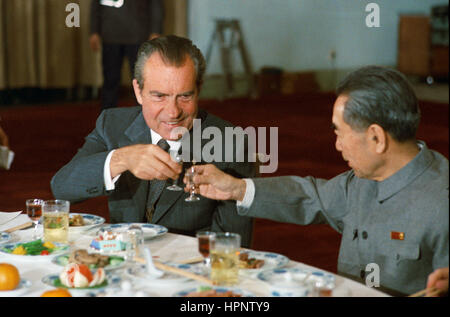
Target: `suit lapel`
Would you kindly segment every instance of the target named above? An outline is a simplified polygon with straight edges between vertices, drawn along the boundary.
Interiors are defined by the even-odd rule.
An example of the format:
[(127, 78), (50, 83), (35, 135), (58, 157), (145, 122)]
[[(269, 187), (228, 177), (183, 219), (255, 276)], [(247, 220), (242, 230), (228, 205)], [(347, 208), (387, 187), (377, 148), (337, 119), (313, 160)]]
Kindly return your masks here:
[[(159, 201), (156, 206), (156, 209), (153, 218), (152, 222), (156, 223), (158, 221), (162, 218), (177, 201), (185, 196), (184, 191), (177, 191), (163, 190)], [(197, 118), (202, 120), (202, 131), (206, 127), (208, 122), (206, 121), (207, 113), (200, 109)], [(185, 169), (191, 166), (191, 162), (183, 162), (183, 170), (181, 175), (179, 181), (180, 186), (183, 187), (182, 179), (183, 179)], [(193, 146), (193, 134), (191, 129), (190, 134), (190, 151), (192, 154)], [(201, 149), (210, 140), (206, 139), (205, 140), (201, 139)], [(164, 185), (163, 189), (166, 187)]]
[[(128, 185), (133, 197), (134, 207), (139, 218), (137, 219), (145, 219), (145, 215), (147, 198), (149, 185), (149, 181), (142, 180), (137, 178), (131, 173), (125, 173), (127, 179)], [(136, 144), (151, 144), (151, 135), (150, 130), (147, 125), (143, 117), (142, 113), (141, 111), (133, 122), (124, 133), (126, 137), (123, 139), (123, 143), (118, 146), (120, 147)]]

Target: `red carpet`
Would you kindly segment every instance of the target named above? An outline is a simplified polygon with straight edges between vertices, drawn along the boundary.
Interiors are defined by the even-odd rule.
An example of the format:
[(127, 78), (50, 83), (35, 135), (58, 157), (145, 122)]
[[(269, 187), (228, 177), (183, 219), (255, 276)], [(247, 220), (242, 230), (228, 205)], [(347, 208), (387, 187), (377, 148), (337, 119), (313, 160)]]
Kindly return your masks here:
[[(72, 157), (84, 141), (84, 137), (93, 129), (99, 109), (97, 101), (83, 103), (62, 103), (58, 105), (41, 105), (6, 107), (0, 108), (1, 124), (10, 137), (10, 144), (16, 156), (10, 171), (0, 171), (0, 211), (22, 210), (26, 199), (37, 197), (48, 199), (52, 198), (49, 182), (54, 173)], [(309, 94), (297, 96), (277, 96), (251, 100), (243, 98), (223, 101), (201, 101), (201, 107), (241, 127), (278, 127), (279, 141), (279, 164), (277, 172), (272, 175), (312, 175), (324, 178), (329, 178), (346, 170), (347, 166), (334, 147), (334, 135), (330, 126), (334, 94)], [(282, 253), (292, 259), (335, 272), (340, 241), (340, 235), (326, 225), (303, 226), (284, 224), (258, 219), (255, 226), (253, 249)], [(422, 120), (418, 135), (430, 147), (449, 157), (448, 104), (421, 102)], [(101, 215), (108, 219), (106, 199), (102, 197), (71, 206), (71, 211), (86, 212)], [(132, 104), (125, 101), (123, 105)]]

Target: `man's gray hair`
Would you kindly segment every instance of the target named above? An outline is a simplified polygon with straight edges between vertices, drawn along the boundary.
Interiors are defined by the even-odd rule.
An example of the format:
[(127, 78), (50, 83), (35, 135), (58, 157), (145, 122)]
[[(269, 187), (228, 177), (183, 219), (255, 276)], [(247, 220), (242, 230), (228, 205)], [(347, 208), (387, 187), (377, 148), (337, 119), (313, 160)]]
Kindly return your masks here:
[(359, 69), (347, 75), (338, 85), (336, 91), (337, 95), (345, 95), (349, 98), (345, 105), (343, 117), (345, 122), (351, 126), (353, 130), (364, 131), (372, 124), (378, 124), (397, 141), (402, 142), (415, 139), (416, 133), (420, 120), (420, 111), (416, 95), (412, 87), (404, 75), (395, 70), (383, 67), (375, 66), (368, 66)]
[(194, 64), (196, 72), (196, 85), (199, 91), (203, 82), (203, 78), (206, 68), (206, 63), (204, 57), (199, 49), (189, 39), (172, 35), (159, 37), (145, 42), (140, 46), (137, 56), (137, 59), (134, 70), (134, 76), (141, 90), (144, 85), (144, 80), (143, 75), (144, 67), (148, 59), (154, 52), (158, 52), (163, 60), (168, 65), (172, 65), (179, 67), (183, 65), (187, 57), (191, 58)]

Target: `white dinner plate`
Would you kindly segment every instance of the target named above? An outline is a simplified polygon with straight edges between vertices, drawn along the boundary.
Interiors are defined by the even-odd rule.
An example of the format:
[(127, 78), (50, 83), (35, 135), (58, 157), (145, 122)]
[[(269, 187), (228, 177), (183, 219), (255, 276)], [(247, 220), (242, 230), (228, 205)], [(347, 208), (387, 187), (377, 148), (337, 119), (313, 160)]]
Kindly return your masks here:
[(323, 287), (326, 287), (331, 290), (334, 288), (335, 282), (335, 277), (333, 274), (324, 272), (319, 270), (313, 270), (294, 267), (295, 268), (278, 268), (261, 272), (257, 276), (258, 279), (269, 284), (270, 292), (270, 296), (281, 297), (302, 297), (307, 296), (312, 290), (311, 285)]
[(76, 215), (80, 215), (84, 218), (83, 219), (85, 225), (81, 226), (69, 226), (69, 233), (78, 233), (91, 229), (104, 223), (105, 219), (102, 217), (96, 215), (84, 213), (69, 213), (69, 217), (71, 218)]
[(20, 296), (27, 292), (31, 286), (32, 283), (29, 280), (25, 279), (21, 279), (16, 289), (9, 291), (0, 291), (0, 297), (15, 297)]
[(134, 225), (138, 225), (142, 228), (144, 236), (145, 241), (146, 240), (161, 236), (168, 232), (168, 230), (166, 227), (159, 225), (147, 223), (120, 223), (116, 224), (113, 224), (105, 225), (100, 228), (103, 230), (109, 230), (119, 232), (125, 232), (128, 228), (129, 226)]
[[(107, 285), (99, 287), (98, 286), (83, 288), (73, 288), (62, 286), (58, 284), (58, 286), (54, 285), (59, 281), (59, 274), (53, 274), (45, 276), (41, 279), (43, 283), (52, 287), (61, 287), (67, 289), (71, 294), (76, 296), (79, 295), (85, 296), (88, 293), (95, 294), (103, 291), (108, 288), (119, 287), (122, 279), (119, 275), (112, 274), (108, 272), (106, 275)], [(91, 271), (94, 272), (94, 270)]]
[(10, 257), (15, 260), (39, 261), (44, 261), (51, 260), (55, 256), (56, 256), (68, 251), (69, 246), (70, 245), (56, 242), (52, 242), (58, 249), (54, 251), (48, 255), (20, 255), (9, 253), (8, 250), (14, 250), (14, 248), (21, 244), (25, 243), (27, 242), (19, 242), (15, 243), (7, 244), (0, 245), (0, 254)]
[(0, 245), (4, 243), (6, 243), (11, 240), (11, 235), (9, 233), (5, 232), (0, 232)]
[(289, 263), (289, 258), (283, 255), (277, 253), (257, 251), (251, 250), (244, 250), (240, 253), (247, 253), (249, 259), (254, 258), (260, 260), (264, 260), (264, 263), (262, 267), (254, 269), (246, 269), (240, 268), (239, 270), (240, 274), (255, 274), (263, 271), (277, 268), (281, 268)]
[[(69, 259), (70, 253), (67, 253), (56, 256), (52, 259), (52, 263), (63, 267), (69, 264)], [(124, 258), (123, 261), (112, 264), (110, 264), (102, 268), (106, 271), (109, 271), (117, 269), (122, 268), (126, 265), (126, 262)], [(120, 256), (116, 256), (112, 255), (112, 257), (118, 257)], [(90, 268), (93, 269), (97, 269), (95, 268)]]
[(231, 287), (211, 286), (202, 286), (195, 288), (191, 288), (183, 290), (177, 292), (172, 295), (174, 297), (186, 297), (189, 293), (193, 292), (197, 292), (208, 289), (213, 289), (218, 293), (224, 293), (228, 291), (232, 291), (234, 294), (238, 294), (242, 297), (254, 297), (254, 294), (250, 292), (240, 289)]

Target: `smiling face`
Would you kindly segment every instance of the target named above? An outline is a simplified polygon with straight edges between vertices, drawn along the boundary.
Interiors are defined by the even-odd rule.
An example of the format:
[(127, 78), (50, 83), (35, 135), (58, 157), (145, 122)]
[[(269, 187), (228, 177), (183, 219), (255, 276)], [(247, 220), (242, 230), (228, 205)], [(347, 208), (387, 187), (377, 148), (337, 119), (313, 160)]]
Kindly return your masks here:
[(194, 64), (191, 58), (187, 56), (182, 66), (166, 65), (158, 53), (153, 53), (147, 61), (145, 65), (143, 75), (144, 83), (141, 90), (136, 80), (133, 80), (133, 87), (138, 101), (142, 106), (142, 110), (144, 118), (148, 126), (166, 140), (175, 140), (180, 137), (171, 136), (171, 131), (178, 127), (182, 127), (188, 130), (192, 127), (194, 118), (196, 117), (198, 108), (198, 96), (199, 92), (196, 86), (196, 73)]
[(343, 117), (345, 107), (348, 97), (344, 95), (340, 95), (335, 102), (333, 110), (332, 123), (336, 137), (336, 149), (341, 153), (344, 160), (348, 162), (349, 167), (353, 169), (355, 175), (361, 178), (374, 179), (377, 177), (378, 171), (382, 165), (382, 162), (376, 154), (373, 146), (373, 142), (369, 142), (371, 137), (367, 131), (355, 131), (345, 122)]

